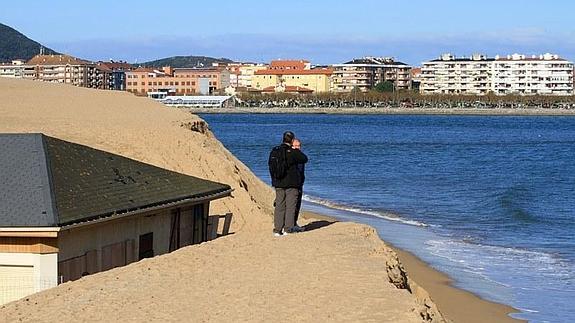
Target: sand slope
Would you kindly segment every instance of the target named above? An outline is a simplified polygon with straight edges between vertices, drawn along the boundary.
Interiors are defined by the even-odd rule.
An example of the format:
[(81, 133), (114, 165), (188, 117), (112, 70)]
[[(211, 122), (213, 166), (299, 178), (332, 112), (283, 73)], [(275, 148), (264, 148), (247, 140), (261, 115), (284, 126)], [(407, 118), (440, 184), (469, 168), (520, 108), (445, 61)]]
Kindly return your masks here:
[(394, 252), (378, 239), (372, 228), (350, 223), (336, 223), (299, 235), (275, 238), (271, 234), (271, 208), (273, 192), (218, 142), (209, 131), (203, 131), (203, 121), (187, 112), (165, 107), (145, 98), (137, 98), (128, 93), (99, 91), (31, 81), (0, 79), (0, 132), (42, 132), (48, 135), (105, 150), (176, 171), (229, 184), (235, 189), (233, 197), (213, 204), (212, 213), (234, 212), (233, 235), (204, 244), (184, 248), (175, 252), (81, 279), (0, 307), (0, 321), (198, 321), (376, 321), (399, 322), (442, 321), (443, 319), (425, 292), (407, 280)]

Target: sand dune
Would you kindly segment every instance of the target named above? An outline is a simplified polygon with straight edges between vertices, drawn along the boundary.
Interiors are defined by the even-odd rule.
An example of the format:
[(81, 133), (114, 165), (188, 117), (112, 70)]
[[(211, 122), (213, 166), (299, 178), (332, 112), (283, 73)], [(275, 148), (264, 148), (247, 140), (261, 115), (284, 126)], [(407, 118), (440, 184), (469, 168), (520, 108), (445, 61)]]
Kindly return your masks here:
[(165, 107), (145, 98), (137, 98), (128, 93), (99, 91), (30, 81), (0, 79), (0, 132), (38, 132), (105, 150), (176, 171), (229, 184), (235, 189), (232, 197), (213, 204), (212, 213), (234, 212), (233, 235), (199, 245), (187, 247), (172, 253), (87, 277), (0, 307), (0, 321), (315, 321), (335, 321), (440, 322), (444, 319), (425, 291), (407, 278), (395, 253), (380, 240), (372, 228), (352, 223), (336, 223), (302, 234), (278, 238), (271, 237), (271, 208), (273, 192), (217, 141), (209, 131), (203, 132), (202, 120), (184, 111)]

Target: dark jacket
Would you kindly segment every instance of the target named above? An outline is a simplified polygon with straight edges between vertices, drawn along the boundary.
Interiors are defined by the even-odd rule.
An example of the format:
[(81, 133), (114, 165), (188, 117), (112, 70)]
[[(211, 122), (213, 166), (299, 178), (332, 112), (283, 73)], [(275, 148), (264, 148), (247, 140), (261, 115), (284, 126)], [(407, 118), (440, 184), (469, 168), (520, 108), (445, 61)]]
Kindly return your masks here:
[(304, 153), (296, 149), (292, 149), (288, 144), (283, 144), (280, 146), (287, 150), (286, 151), (287, 175), (283, 178), (278, 180), (272, 178), (272, 186), (278, 188), (300, 188), (303, 184), (301, 175), (298, 169), (298, 164), (304, 164), (308, 162), (308, 157)]
[(300, 176), (300, 183), (301, 183), (300, 187), (302, 187), (304, 185), (305, 179), (305, 164), (301, 163), (296, 165)]

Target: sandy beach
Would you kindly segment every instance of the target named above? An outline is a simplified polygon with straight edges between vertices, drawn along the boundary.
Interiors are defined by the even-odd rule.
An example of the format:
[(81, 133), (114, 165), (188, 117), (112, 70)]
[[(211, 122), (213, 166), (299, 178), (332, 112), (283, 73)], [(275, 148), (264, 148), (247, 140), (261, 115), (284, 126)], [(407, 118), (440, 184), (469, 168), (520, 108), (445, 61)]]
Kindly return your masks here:
[[(492, 322), (522, 322), (508, 315), (518, 311), (514, 308), (485, 300), (470, 292), (457, 288), (453, 286), (453, 280), (443, 273), (434, 269), (411, 253), (391, 245), (389, 245), (398, 255), (401, 262), (410, 278), (414, 280), (418, 285), (430, 294), (434, 302), (445, 316), (454, 322), (467, 322), (471, 323)], [(303, 217), (309, 220), (320, 219), (323, 221), (333, 222), (338, 221), (328, 216), (310, 212), (306, 212)]]
[(232, 235), (80, 279), (0, 307), (0, 322), (111, 321), (139, 322), (144, 321), (245, 321), (314, 322), (318, 321), (413, 322), (516, 322), (507, 315), (513, 308), (489, 302), (451, 286), (449, 278), (406, 252), (395, 250), (380, 239), (373, 228), (355, 223), (334, 222), (328, 217), (306, 213), (307, 229), (305, 233), (276, 238), (271, 235), (273, 191), (236, 158), (207, 130), (203, 121), (186, 110), (165, 107), (149, 99), (136, 97), (128, 93), (99, 91), (69, 86), (19, 80), (0, 79), (0, 133), (37, 132), (104, 150), (175, 171), (228, 184), (234, 189), (233, 196), (213, 204), (211, 213), (233, 212)]

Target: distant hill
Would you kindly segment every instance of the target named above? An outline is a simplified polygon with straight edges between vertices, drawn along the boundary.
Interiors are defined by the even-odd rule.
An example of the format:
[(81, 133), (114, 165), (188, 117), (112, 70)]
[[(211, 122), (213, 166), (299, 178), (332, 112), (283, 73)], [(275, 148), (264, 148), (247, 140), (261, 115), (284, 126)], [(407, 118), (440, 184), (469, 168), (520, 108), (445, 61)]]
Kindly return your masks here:
[(217, 58), (202, 56), (175, 56), (173, 57), (165, 58), (148, 62), (137, 64), (138, 65), (149, 67), (157, 67), (170, 66), (175, 68), (194, 67), (208, 67), (212, 66), (212, 63), (232, 63), (233, 61), (229, 59), (225, 58)]
[[(0, 23), (0, 62), (10, 62), (11, 60), (18, 59), (28, 60), (39, 53), (41, 44), (35, 41), (30, 39), (16, 30), (10, 27)], [(51, 49), (44, 47), (44, 53), (47, 54), (59, 54)]]

